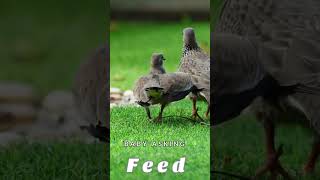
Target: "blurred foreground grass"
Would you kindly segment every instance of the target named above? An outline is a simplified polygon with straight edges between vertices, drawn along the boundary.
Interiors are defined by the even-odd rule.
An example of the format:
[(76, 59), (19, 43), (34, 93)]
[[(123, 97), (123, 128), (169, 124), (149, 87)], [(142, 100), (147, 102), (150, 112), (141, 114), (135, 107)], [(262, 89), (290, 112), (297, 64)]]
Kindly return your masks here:
[[(265, 152), (266, 152), (265, 145), (264, 133), (262, 125), (251, 116), (243, 116), (241, 117), (216, 127), (212, 131), (211, 137), (214, 143), (212, 146), (213, 150), (214, 167), (215, 169), (242, 175), (247, 176), (252, 176), (258, 168), (262, 166), (266, 159)], [(317, 179), (320, 175), (320, 169), (319, 162), (313, 175), (307, 176), (302, 176), (302, 169), (307, 160), (308, 157), (311, 150), (312, 140), (312, 135), (310, 131), (298, 125), (283, 124), (278, 126), (275, 139), (276, 139), (276, 147), (283, 143), (284, 147), (284, 152), (280, 159), (285, 169), (296, 179)], [(229, 179), (229, 177), (217, 176), (221, 179)]]
[(7, 147), (1, 147), (0, 152), (0, 179), (22, 179), (26, 180), (43, 179), (43, 180), (50, 179), (62, 179), (66, 180), (73, 179), (107, 179), (107, 173), (106, 173), (108, 164), (106, 152), (107, 148), (105, 144), (86, 144), (75, 142), (72, 143), (52, 142), (47, 143), (17, 144), (13, 144)]

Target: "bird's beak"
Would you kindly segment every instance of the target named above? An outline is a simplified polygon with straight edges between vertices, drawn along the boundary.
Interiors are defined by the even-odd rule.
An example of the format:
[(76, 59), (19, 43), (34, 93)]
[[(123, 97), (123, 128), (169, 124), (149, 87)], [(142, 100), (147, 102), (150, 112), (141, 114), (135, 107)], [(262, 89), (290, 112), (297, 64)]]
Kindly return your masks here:
[(165, 61), (167, 59), (163, 58), (162, 60)]

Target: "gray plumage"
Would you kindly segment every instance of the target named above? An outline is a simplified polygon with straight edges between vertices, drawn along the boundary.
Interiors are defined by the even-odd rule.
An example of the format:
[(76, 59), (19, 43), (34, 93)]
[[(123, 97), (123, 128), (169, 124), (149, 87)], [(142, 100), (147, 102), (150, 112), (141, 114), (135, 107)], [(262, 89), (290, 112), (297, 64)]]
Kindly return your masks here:
[(82, 126), (82, 129), (85, 129), (89, 131), (89, 133), (103, 141), (107, 141), (109, 124), (108, 122), (109, 106), (109, 76), (108, 69), (109, 65), (108, 61), (109, 55), (109, 51), (107, 47), (102, 47), (97, 50), (91, 58), (90, 58), (81, 65), (76, 75), (73, 87), (73, 91), (78, 108), (80, 113), (84, 119), (88, 122), (89, 126)]
[[(149, 106), (150, 105), (144, 104), (141, 102), (147, 102), (148, 100), (146, 95), (145, 97), (144, 85), (149, 82), (149, 78), (143, 76), (136, 82), (134, 90), (134, 95), (137, 102), (140, 102), (140, 105), (144, 107), (146, 111), (147, 115), (149, 119), (153, 119), (151, 117)], [(163, 66), (163, 62), (165, 59), (162, 53), (154, 53), (153, 55), (152, 53), (150, 64), (150, 70), (149, 75), (158, 74), (164, 74), (165, 72), (165, 70)]]
[[(225, 0), (224, 7), (215, 29), (212, 43), (213, 45), (212, 51), (213, 65), (212, 69), (214, 76), (214, 90), (215, 96), (220, 96), (224, 94), (232, 94), (239, 93), (251, 90), (258, 86), (261, 81), (269, 76), (272, 79), (281, 87), (286, 87), (297, 93), (301, 93), (305, 96), (313, 96), (320, 93), (320, 43), (318, 27), (319, 20), (314, 18), (319, 15), (320, 3), (314, 0), (299, 0), (289, 1), (285, 0), (275, 1), (270, 0), (264, 1), (254, 0), (250, 2), (246, 0), (236, 1)], [(320, 123), (315, 122), (319, 119), (309, 119), (320, 134)]]
[(181, 72), (187, 73), (193, 76), (199, 85), (204, 88), (197, 96), (191, 95), (190, 96), (193, 102), (193, 116), (196, 116), (197, 112), (196, 107), (196, 103), (198, 96), (204, 97), (208, 104), (208, 109), (206, 113), (206, 115), (208, 115), (210, 107), (210, 59), (208, 55), (199, 47), (197, 42), (195, 33), (193, 29), (194, 28), (185, 28), (183, 31), (183, 43), (184, 41), (182, 57), (181, 59), (178, 71)]
[[(197, 93), (199, 90), (194, 85), (192, 81), (192, 77), (188, 74), (179, 72), (175, 73), (167, 73), (162, 74), (156, 73), (151, 73), (138, 79), (133, 90), (135, 98), (138, 104), (146, 108), (147, 114), (150, 120), (151, 118), (149, 107), (150, 105), (161, 104), (161, 110), (158, 117), (156, 119), (157, 121), (161, 121), (163, 109), (169, 104), (174, 101), (178, 101), (186, 97), (191, 92)], [(150, 64), (154, 63), (153, 58)], [(151, 70), (155, 66), (151, 65)], [(161, 65), (160, 69), (164, 69)]]
[(198, 76), (205, 79), (210, 79), (210, 57), (199, 47), (197, 43), (195, 34), (193, 29), (191, 28), (185, 28), (183, 31), (183, 51), (182, 56), (178, 70), (178, 71), (187, 73), (193, 75)]
[(194, 85), (193, 85), (192, 81), (191, 76), (185, 73), (176, 73), (160, 74), (156, 74), (150, 75), (146, 78), (148, 79), (147, 83), (145, 83), (143, 87), (144, 93), (146, 97), (151, 105), (156, 104), (168, 104), (172, 102), (180, 100), (189, 94), (184, 94), (186, 93), (190, 93)]
[(287, 86), (299, 84), (320, 89), (319, 82), (319, 75), (318, 71), (320, 67), (320, 61), (316, 58), (320, 56), (319, 46), (320, 40), (319, 35), (319, 26), (320, 22), (319, 17), (320, 2), (313, 0), (284, 0), (276, 1), (270, 0), (264, 1), (254, 0), (249, 2), (248, 0), (234, 1), (228, 0), (224, 2), (224, 9), (218, 22), (215, 29), (215, 37), (219, 34), (231, 34), (240, 36), (246, 41), (256, 42), (257, 51), (260, 61), (268, 72), (278, 81), (280, 85)]
[(232, 34), (218, 34), (213, 37), (213, 50), (212, 55), (213, 61), (213, 65), (211, 70), (213, 74), (214, 85), (212, 90), (216, 97), (225, 94), (233, 94), (242, 92), (246, 90), (254, 88), (267, 74), (262, 65), (258, 60), (258, 54), (256, 46), (249, 40)]
[(154, 53), (151, 58), (151, 65), (150, 63), (151, 67), (150, 74), (162, 74), (166, 73), (165, 69), (163, 67), (163, 61), (165, 61), (165, 59), (163, 55), (164, 54), (158, 53)]
[[(214, 111), (213, 123), (217, 124), (237, 116), (246, 107), (252, 104), (252, 110), (263, 123), (267, 133), (272, 136), (272, 124), (277, 121), (293, 122), (298, 117), (300, 121), (313, 129), (317, 132), (315, 144), (319, 146), (320, 124), (320, 114), (318, 110), (320, 106), (320, 33), (319, 29), (320, 2), (315, 0), (240, 0), (236, 1), (230, 0), (225, 0), (221, 14), (212, 36), (212, 42), (211, 57), (213, 62), (211, 69), (213, 76), (213, 87)], [(272, 142), (271, 137), (267, 136), (268, 142)], [(260, 173), (264, 172), (268, 169), (263, 169)], [(273, 154), (276, 148), (272, 147)], [(308, 162), (314, 162), (313, 158)], [(287, 176), (286, 172), (281, 174)], [(282, 167), (278, 164), (277, 168)]]

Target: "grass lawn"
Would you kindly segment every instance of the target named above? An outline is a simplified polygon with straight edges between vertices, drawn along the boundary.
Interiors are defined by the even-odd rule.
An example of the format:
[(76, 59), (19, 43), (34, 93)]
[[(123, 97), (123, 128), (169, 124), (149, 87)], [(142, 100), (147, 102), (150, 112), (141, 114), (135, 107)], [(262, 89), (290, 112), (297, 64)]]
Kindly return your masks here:
[[(111, 141), (110, 145), (111, 155), (110, 159), (111, 169), (110, 176), (114, 179), (203, 179), (209, 179), (210, 173), (210, 127), (182, 118), (177, 116), (187, 117), (191, 117), (191, 101), (185, 100), (179, 102), (173, 103), (165, 109), (164, 116), (168, 116), (162, 124), (149, 123), (144, 109), (140, 107), (116, 107), (111, 109)], [(132, 89), (134, 83), (138, 77), (148, 73), (151, 54), (154, 52), (163, 52), (166, 59), (164, 66), (168, 72), (174, 72), (178, 67), (182, 49), (182, 28), (191, 26), (195, 28), (196, 34), (201, 46), (205, 49), (209, 51), (209, 23), (173, 23), (129, 22), (113, 22), (110, 38), (111, 42), (111, 86), (120, 88), (123, 90)], [(169, 169), (167, 173), (161, 174), (156, 171), (156, 167), (149, 175), (142, 172), (142, 163), (131, 173), (126, 173), (128, 158), (139, 157), (140, 159), (139, 163), (143, 162), (147, 160), (151, 160), (155, 163), (165, 160), (169, 162), (169, 167), (175, 161), (182, 157), (186, 157), (185, 173), (179, 174), (175, 174)], [(149, 145), (146, 147), (124, 147), (123, 142), (125, 140), (153, 142), (151, 141), (183, 141), (186, 145), (183, 147), (152, 147)], [(198, 114), (203, 115), (206, 109), (206, 103), (199, 103), (200, 113)], [(151, 110), (154, 118), (158, 113), (159, 107), (155, 107)]]
[(64, 180), (73, 179), (107, 179), (107, 174), (106, 172), (108, 164), (106, 153), (107, 145), (99, 144), (94, 144), (86, 145), (75, 141), (71, 143), (52, 142), (37, 144), (39, 143), (27, 144), (13, 144), (7, 147), (2, 147), (0, 150), (0, 179), (22, 179), (26, 180), (43, 179), (66, 179)]
[[(171, 116), (165, 119), (162, 124), (149, 123), (144, 110), (140, 107), (114, 108), (111, 111), (111, 138), (110, 148), (111, 152), (110, 163), (111, 170), (110, 175), (112, 179), (121, 179), (121, 177), (127, 179), (184, 179), (209, 179), (210, 171), (210, 130), (208, 126), (199, 124), (192, 121), (174, 116), (190, 117), (191, 109), (191, 102), (187, 100), (175, 103), (165, 109), (164, 116)], [(181, 174), (175, 174), (169, 170), (167, 174), (161, 174), (154, 170), (151, 174), (144, 174), (141, 169), (142, 165), (138, 166), (133, 173), (126, 173), (128, 158), (139, 157), (141, 162), (151, 160), (155, 163), (165, 160), (172, 164), (182, 157), (186, 157), (185, 173)], [(152, 147), (149, 145), (146, 147), (124, 147), (123, 140), (134, 141), (181, 141), (185, 142), (185, 147)], [(152, 112), (154, 116), (158, 114), (159, 108), (154, 107)], [(205, 113), (205, 105), (203, 102), (199, 114)]]
[[(0, 8), (0, 19), (3, 25), (0, 29), (0, 56), (1, 62), (0, 81), (6, 81), (10, 80), (22, 82), (33, 85), (38, 92), (40, 96), (45, 96), (48, 92), (58, 89), (71, 89), (74, 74), (78, 67), (81, 61), (85, 60), (97, 47), (105, 42), (105, 36), (107, 28), (105, 14), (105, 2), (97, 3), (87, 3), (87, 1), (77, 1), (77, 3), (60, 0), (49, 2), (33, 0), (31, 1), (7, 1), (3, 2)], [(72, 179), (106, 179), (107, 153), (108, 147), (103, 144), (86, 144), (75, 141), (68, 142), (49, 142), (42, 144), (28, 144), (24, 143), (14, 144), (0, 148), (0, 179)]]

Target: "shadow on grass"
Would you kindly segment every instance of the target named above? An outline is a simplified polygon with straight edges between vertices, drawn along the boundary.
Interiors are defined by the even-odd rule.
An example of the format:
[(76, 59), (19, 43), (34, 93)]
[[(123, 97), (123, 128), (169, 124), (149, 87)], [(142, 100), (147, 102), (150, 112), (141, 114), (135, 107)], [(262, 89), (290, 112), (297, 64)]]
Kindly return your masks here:
[(163, 117), (163, 121), (164, 120), (162, 124), (172, 125), (177, 126), (186, 126), (186, 122), (193, 124), (191, 125), (196, 125), (198, 124), (206, 126), (207, 126), (211, 125), (207, 122), (209, 122), (209, 119), (202, 119), (196, 118), (196, 119), (191, 117), (179, 116), (167, 116)]

